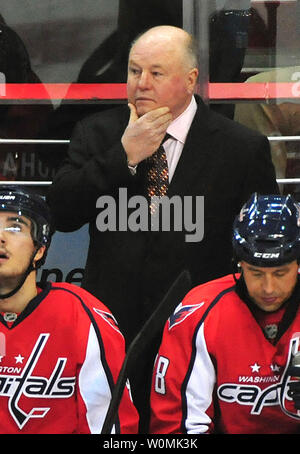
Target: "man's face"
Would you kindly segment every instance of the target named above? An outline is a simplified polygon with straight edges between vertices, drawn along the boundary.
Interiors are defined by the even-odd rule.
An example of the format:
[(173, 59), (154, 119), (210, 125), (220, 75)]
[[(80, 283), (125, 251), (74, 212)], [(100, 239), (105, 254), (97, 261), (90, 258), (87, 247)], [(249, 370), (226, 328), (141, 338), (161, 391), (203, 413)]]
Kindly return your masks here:
[[(29, 264), (35, 248), (31, 234), (31, 221), (24, 216), (20, 216), (14, 212), (0, 212), (0, 284), (4, 285), (6, 283), (22, 275), (26, 270)], [(41, 250), (37, 256), (42, 256), (43, 254)]]
[(191, 99), (194, 89), (198, 73), (197, 69), (188, 69), (187, 64), (184, 60), (182, 48), (176, 44), (176, 40), (164, 42), (156, 42), (150, 39), (141, 39), (132, 47), (129, 57), (127, 87), (128, 101), (135, 105), (139, 117), (143, 115), (149, 111), (159, 107), (169, 107), (174, 119), (180, 115), (187, 107)]
[(296, 285), (298, 273), (298, 264), (296, 260), (293, 262), (276, 267), (259, 267), (251, 265), (245, 261), (240, 262), (245, 282), (250, 296), (254, 303), (261, 309), (267, 312), (273, 312), (280, 308), (283, 304), (291, 295)]

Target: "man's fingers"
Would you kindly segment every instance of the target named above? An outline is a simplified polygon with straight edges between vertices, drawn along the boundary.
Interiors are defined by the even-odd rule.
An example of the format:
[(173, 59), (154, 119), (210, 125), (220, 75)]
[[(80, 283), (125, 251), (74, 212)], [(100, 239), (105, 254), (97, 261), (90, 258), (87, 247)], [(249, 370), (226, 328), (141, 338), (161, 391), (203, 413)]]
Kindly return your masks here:
[(138, 117), (136, 109), (134, 105), (128, 102), (128, 106), (130, 110), (130, 117), (129, 122), (121, 140), (123, 146), (127, 155), (128, 161), (133, 165), (137, 164), (154, 153), (158, 148), (165, 135), (167, 129), (172, 120), (172, 116), (168, 107), (161, 107), (148, 112), (140, 117)]
[(155, 127), (168, 123), (172, 122), (172, 116), (168, 107), (160, 107), (156, 109), (150, 111), (146, 113), (141, 117), (138, 117), (135, 105), (129, 102), (128, 105), (130, 112), (129, 124), (135, 123), (138, 120), (143, 123)]
[(160, 107), (156, 109), (154, 109), (144, 114), (143, 116), (145, 120), (154, 121), (158, 119), (167, 115), (167, 116), (171, 116), (170, 109), (167, 107)]
[(168, 108), (159, 108), (161, 109), (157, 109), (154, 111), (150, 111), (138, 119), (145, 125), (146, 129), (150, 130), (154, 134), (161, 131), (166, 130), (172, 121), (172, 115), (169, 110)]
[(172, 115), (170, 114), (166, 114), (162, 116), (161, 116), (154, 121), (153, 123), (153, 127), (156, 128), (156, 129), (161, 127), (167, 129), (167, 128), (170, 124), (172, 121)]

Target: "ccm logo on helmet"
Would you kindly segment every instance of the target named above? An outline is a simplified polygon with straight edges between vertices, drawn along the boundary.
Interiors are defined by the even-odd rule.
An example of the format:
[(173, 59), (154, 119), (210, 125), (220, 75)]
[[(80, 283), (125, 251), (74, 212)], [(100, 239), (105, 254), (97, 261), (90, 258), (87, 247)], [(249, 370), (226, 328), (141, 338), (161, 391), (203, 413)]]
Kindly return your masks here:
[(255, 252), (254, 255), (254, 257), (258, 258), (269, 259), (274, 259), (279, 257), (280, 253), (263, 253)]

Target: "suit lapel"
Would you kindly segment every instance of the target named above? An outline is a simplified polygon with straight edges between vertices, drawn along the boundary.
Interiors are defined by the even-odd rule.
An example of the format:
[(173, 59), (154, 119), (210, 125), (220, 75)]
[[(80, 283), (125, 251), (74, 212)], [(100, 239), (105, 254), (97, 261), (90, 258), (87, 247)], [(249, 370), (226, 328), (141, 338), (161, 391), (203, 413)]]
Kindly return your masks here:
[(193, 188), (197, 187), (199, 193), (204, 191), (207, 179), (209, 179), (209, 172), (207, 172), (207, 168), (214, 158), (214, 144), (217, 139), (217, 134), (213, 134), (217, 128), (212, 120), (210, 111), (204, 104), (201, 99), (197, 98), (198, 108), (186, 139), (180, 159), (178, 163), (173, 177), (169, 187), (168, 195), (171, 197), (172, 195), (190, 192), (189, 188)]

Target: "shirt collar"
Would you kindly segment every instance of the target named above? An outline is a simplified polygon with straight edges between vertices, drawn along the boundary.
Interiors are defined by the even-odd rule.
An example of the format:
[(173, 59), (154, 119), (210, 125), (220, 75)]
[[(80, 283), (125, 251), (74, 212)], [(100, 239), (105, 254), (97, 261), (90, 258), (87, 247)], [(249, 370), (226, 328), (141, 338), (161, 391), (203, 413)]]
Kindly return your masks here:
[(172, 122), (167, 129), (167, 133), (183, 144), (185, 143), (186, 137), (190, 128), (192, 122), (197, 109), (197, 104), (195, 99), (193, 95), (190, 103), (186, 109), (175, 119)]

